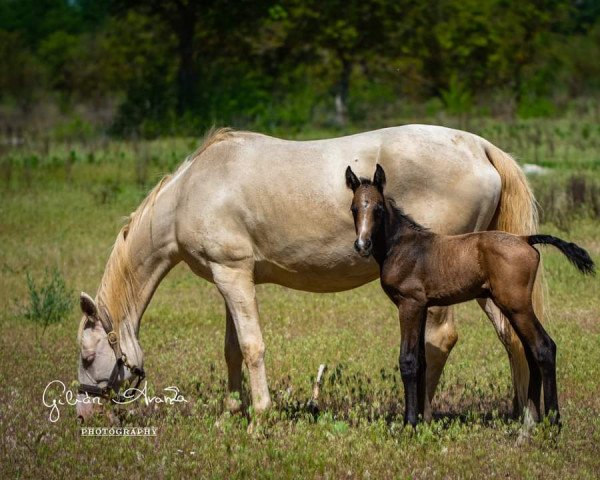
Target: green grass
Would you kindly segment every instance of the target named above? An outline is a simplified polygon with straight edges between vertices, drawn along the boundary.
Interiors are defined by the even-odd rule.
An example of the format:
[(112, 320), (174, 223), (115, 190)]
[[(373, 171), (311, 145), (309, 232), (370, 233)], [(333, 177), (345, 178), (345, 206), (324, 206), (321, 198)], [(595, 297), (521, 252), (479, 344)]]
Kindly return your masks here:
[[(0, 439), (0, 474), (1, 478), (116, 477), (299, 478), (391, 478), (498, 477), (521, 478), (596, 478), (600, 469), (600, 281), (580, 276), (557, 251), (547, 248), (544, 253), (550, 299), (547, 328), (558, 345), (558, 385), (564, 423), (561, 433), (541, 425), (523, 442), (518, 442), (520, 425), (507, 419), (512, 394), (508, 361), (489, 321), (473, 304), (457, 306), (459, 340), (444, 372), (434, 407), (439, 419), (412, 432), (402, 429), (402, 388), (397, 366), (399, 332), (396, 312), (376, 282), (350, 292), (320, 295), (297, 292), (270, 285), (258, 287), (262, 326), (267, 348), (267, 370), (275, 408), (262, 422), (257, 436), (246, 434), (247, 417), (222, 415), (227, 373), (223, 356), (224, 310), (218, 291), (180, 265), (164, 280), (143, 320), (140, 333), (150, 390), (159, 393), (169, 385), (177, 385), (190, 403), (184, 405), (147, 407), (142, 404), (114, 411), (123, 426), (157, 426), (159, 435), (149, 438), (80, 438), (73, 408), (62, 407), (60, 422), (50, 423), (41, 399), (46, 383), (58, 378), (71, 387), (76, 378), (78, 307), (74, 306), (68, 320), (49, 327), (40, 343), (36, 343), (35, 326), (22, 317), (28, 298), (26, 273), (42, 278), (46, 268), (59, 268), (69, 289), (94, 293), (122, 218), (135, 208), (150, 185), (184, 158), (194, 144), (189, 139), (154, 142), (141, 153), (115, 141), (88, 158), (93, 146), (54, 146), (29, 170), (16, 160), (30, 153), (18, 153), (11, 174), (2, 180), (0, 230)], [(548, 223), (540, 229), (580, 243), (600, 259), (599, 222), (577, 214), (567, 233)], [(310, 396), (313, 379), (321, 362), (328, 365), (321, 397), (322, 414), (315, 420), (303, 406)], [(584, 150), (579, 170), (595, 165), (599, 158)], [(135, 162), (145, 155), (149, 164), (142, 179)], [(68, 168), (63, 161), (74, 148), (78, 159)], [(108, 417), (99, 417), (92, 425), (111, 425)]]

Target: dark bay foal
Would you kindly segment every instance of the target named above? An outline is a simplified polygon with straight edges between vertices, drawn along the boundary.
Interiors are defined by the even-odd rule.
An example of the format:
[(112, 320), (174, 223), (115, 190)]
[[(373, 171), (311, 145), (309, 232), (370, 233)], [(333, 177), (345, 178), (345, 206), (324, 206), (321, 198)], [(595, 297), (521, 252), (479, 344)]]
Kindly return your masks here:
[(427, 308), (431, 306), (447, 306), (473, 299), (490, 298), (509, 320), (523, 344), (530, 370), (529, 401), (534, 418), (539, 419), (541, 389), (543, 384), (545, 412), (551, 423), (559, 423), (559, 413), (556, 382), (556, 345), (536, 317), (532, 303), (532, 290), (539, 263), (539, 252), (531, 245), (546, 244), (556, 246), (583, 274), (593, 274), (595, 266), (587, 252), (578, 246), (549, 235), (520, 236), (498, 231), (488, 231), (452, 236), (434, 234), (418, 224), (384, 196), (385, 174), (381, 166), (377, 165), (373, 180), (358, 179), (349, 166), (346, 171), (346, 184), (355, 193), (351, 208), (357, 235), (354, 247), (364, 257), (372, 255), (379, 264), (381, 285), (388, 296), (399, 308), (401, 341), (399, 365), (405, 391), (405, 422), (415, 426), (419, 415), (424, 415), (425, 389), (425, 353), (424, 342)]

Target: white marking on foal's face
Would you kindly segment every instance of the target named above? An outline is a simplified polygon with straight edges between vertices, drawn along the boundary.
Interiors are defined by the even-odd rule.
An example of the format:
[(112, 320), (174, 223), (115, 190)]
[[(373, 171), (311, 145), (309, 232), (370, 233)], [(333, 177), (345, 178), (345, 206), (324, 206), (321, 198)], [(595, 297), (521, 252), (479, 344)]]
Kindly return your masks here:
[(360, 220), (359, 221), (360, 223), (357, 228), (357, 238), (356, 243), (360, 250), (364, 250), (366, 244), (371, 241), (370, 220), (370, 214), (369, 209), (371, 208), (368, 201), (364, 201), (361, 210)]
[(385, 174), (381, 166), (377, 164), (374, 176), (372, 182), (361, 180), (355, 175), (350, 166), (347, 167), (345, 174), (346, 186), (353, 191), (354, 195), (353, 202), (351, 208), (354, 220), (355, 230), (357, 237), (354, 244), (355, 250), (362, 256), (367, 257), (372, 253), (373, 243), (372, 239), (373, 235), (379, 228), (385, 210), (384, 203), (383, 191), (386, 181)]
[(372, 254), (373, 242), (373, 234), (379, 227), (383, 210), (383, 199), (380, 193), (373, 187), (369, 185), (365, 185), (357, 188), (352, 208), (354, 219), (357, 238), (354, 245), (355, 250), (362, 256), (367, 257)]

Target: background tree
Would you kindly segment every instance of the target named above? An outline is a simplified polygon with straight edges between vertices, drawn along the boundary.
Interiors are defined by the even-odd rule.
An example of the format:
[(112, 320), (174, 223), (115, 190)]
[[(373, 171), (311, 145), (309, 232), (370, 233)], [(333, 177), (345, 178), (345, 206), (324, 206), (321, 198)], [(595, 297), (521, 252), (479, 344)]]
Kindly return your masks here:
[(25, 118), (37, 118), (36, 108), (51, 104), (61, 119), (84, 112), (96, 128), (126, 135), (188, 134), (197, 132), (214, 123), (264, 130), (302, 128), (310, 124), (339, 127), (351, 122), (383, 123), (411, 105), (441, 105), (451, 114), (466, 115), (498, 96), (512, 114), (529, 115), (551, 114), (555, 104), (583, 95), (592, 97), (598, 93), (596, 53), (600, 28), (600, 8), (595, 0), (535, 0), (523, 3), (512, 0), (434, 0), (426, 2), (377, 0), (317, 0), (216, 0), (212, 2), (177, 0), (0, 0), (0, 120), (12, 122), (17, 113)]
[(394, 45), (390, 45), (390, 31), (394, 25), (401, 23), (402, 11), (402, 2), (389, 2), (382, 0), (367, 2), (356, 0), (319, 2), (315, 0), (304, 1), (298, 0), (289, 0), (278, 5), (270, 10), (270, 24), (281, 22), (285, 27), (279, 30), (282, 39), (277, 47), (291, 57), (291, 61), (325, 62), (333, 79), (332, 86), (337, 123), (342, 126), (347, 121), (348, 102), (352, 72), (357, 64), (367, 64), (373, 56), (386, 56), (391, 58), (398, 50)]

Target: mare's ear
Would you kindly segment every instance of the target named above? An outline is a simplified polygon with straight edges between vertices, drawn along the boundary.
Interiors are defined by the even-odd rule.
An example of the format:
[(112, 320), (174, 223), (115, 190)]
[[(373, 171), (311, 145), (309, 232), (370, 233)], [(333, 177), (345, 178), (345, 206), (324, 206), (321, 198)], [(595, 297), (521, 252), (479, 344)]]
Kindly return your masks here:
[(353, 172), (350, 166), (348, 166), (345, 173), (346, 183), (347, 187), (351, 189), (354, 193), (360, 184), (360, 181)]
[(98, 319), (98, 309), (96, 304), (92, 297), (85, 292), (81, 292), (80, 297), (80, 306), (83, 314), (85, 314), (89, 319), (94, 321)]
[(377, 164), (375, 172), (373, 179), (373, 184), (377, 187), (380, 192), (383, 192), (386, 182), (386, 178), (385, 173), (383, 169), (380, 164)]

